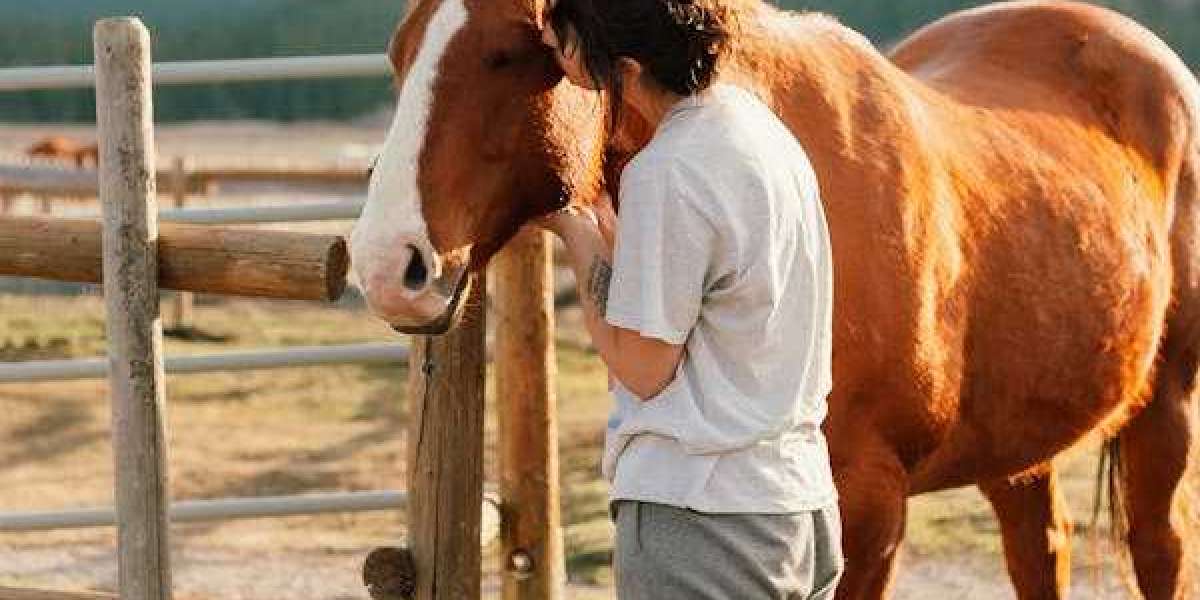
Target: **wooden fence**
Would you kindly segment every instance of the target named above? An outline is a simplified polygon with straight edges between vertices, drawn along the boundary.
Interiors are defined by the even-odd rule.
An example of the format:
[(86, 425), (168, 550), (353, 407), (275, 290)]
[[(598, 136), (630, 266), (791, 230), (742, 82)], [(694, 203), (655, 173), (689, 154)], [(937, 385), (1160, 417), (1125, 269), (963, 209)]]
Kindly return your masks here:
[[(304, 267), (293, 260), (269, 276), (238, 270), (254, 257), (227, 247), (189, 247), (194, 265), (210, 265), (222, 275), (175, 267), (184, 229), (158, 229), (149, 34), (137, 18), (99, 21), (95, 31), (95, 76), (100, 143), (99, 194), (103, 210), (102, 276), (106, 301), (116, 477), (119, 597), (126, 600), (163, 600), (171, 598), (164, 406), (164, 373), (158, 293), (161, 282), (186, 291), (205, 289), (217, 278), (220, 293), (308, 298), (316, 287), (312, 277), (313, 265), (327, 297), (336, 297), (345, 268), (344, 250), (325, 236), (295, 235), (275, 253), (279, 257), (304, 256)], [(412, 340), (410, 399), (413, 403), (408, 472), (409, 539), (407, 548), (378, 550), (364, 564), (364, 579), (375, 598), (479, 598), (481, 577), (480, 540), (484, 533), (483, 455), (484, 305), (476, 298), (462, 325), (446, 335)], [(500, 531), (507, 568), (504, 587), (505, 599), (558, 599), (564, 585), (562, 546), (558, 501), (549, 238), (545, 233), (526, 232), (500, 254), (490, 276), (498, 281), (495, 314), (499, 317), (496, 360), (500, 417)], [(58, 227), (75, 228), (76, 242), (57, 246), (62, 262), (33, 258), (41, 276), (63, 276), (66, 262), (74, 264), (71, 277), (94, 279), (95, 228), (88, 224), (40, 221), (44, 234), (20, 242), (26, 252), (44, 253)], [(44, 80), (34, 71), (24, 69), (9, 81), (0, 73), (0, 89), (19, 89), (21, 81), (57, 81), (57, 87), (94, 73), (61, 68)], [(105, 594), (0, 588), (0, 600), (114, 598)], [(336, 62), (325, 60), (296, 69), (308, 76), (336, 70)], [(210, 81), (221, 75), (190, 65), (192, 75)], [(229, 231), (207, 229), (214, 239), (235, 239)], [(14, 239), (21, 237), (20, 226), (8, 230)], [(239, 80), (251, 77), (244, 69), (235, 71)], [(474, 294), (485, 288), (479, 279)]]

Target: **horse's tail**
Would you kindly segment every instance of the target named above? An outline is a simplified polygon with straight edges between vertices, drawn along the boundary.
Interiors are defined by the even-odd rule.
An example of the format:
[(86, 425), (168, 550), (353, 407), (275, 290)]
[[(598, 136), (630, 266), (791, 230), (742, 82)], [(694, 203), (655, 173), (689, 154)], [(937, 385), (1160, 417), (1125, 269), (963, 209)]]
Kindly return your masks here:
[[(1106, 439), (1101, 449), (1095, 483), (1092, 515), (1090, 528), (1093, 533), (1091, 546), (1094, 553), (1091, 572), (1093, 589), (1098, 591), (1107, 587), (1101, 582), (1107, 570), (1103, 556), (1113, 556), (1117, 573), (1117, 578), (1131, 596), (1138, 597), (1138, 586), (1127, 544), (1129, 532), (1129, 521), (1123, 497), (1124, 486), (1121, 461), (1121, 446), (1119, 436), (1115, 435)], [(1107, 537), (1103, 534), (1102, 517), (1106, 518), (1108, 524)]]
[(1128, 531), (1128, 521), (1121, 494), (1122, 487), (1120, 461), (1120, 442), (1118, 436), (1112, 436), (1105, 441), (1102, 448), (1096, 477), (1092, 521), (1092, 529), (1098, 532), (1101, 514), (1106, 509), (1110, 535), (1114, 544), (1123, 544)]

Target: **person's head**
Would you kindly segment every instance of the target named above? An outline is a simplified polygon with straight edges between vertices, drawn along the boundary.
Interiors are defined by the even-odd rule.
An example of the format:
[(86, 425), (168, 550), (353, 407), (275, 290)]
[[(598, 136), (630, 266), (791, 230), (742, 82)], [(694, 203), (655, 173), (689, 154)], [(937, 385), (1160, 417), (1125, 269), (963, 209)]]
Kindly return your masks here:
[(556, 49), (555, 55), (567, 76), (576, 85), (593, 89), (605, 89), (612, 95), (614, 111), (620, 109), (628, 84), (637, 85), (647, 90), (688, 97), (709, 87), (714, 80), (719, 63), (729, 44), (731, 33), (730, 11), (717, 0), (552, 0), (544, 41)]

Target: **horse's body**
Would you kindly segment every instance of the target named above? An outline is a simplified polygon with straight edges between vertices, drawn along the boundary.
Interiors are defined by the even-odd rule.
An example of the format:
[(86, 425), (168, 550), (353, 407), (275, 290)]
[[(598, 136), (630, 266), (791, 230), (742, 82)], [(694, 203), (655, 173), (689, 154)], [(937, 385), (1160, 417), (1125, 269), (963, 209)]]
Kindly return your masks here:
[(888, 63), (839, 27), (808, 20), (765, 28), (769, 38), (750, 44), (747, 63), (778, 65), (753, 80), (808, 149), (819, 175), (834, 243), (836, 280), (835, 383), (827, 429), (843, 504), (851, 568), (843, 597), (878, 596), (885, 590), (908, 495), (976, 483), (992, 501), (1003, 528), (1011, 573), (1022, 597), (1049, 597), (1064, 591), (1069, 571), (1069, 527), (1050, 460), (1091, 431), (1120, 432), (1133, 553), (1141, 587), (1149, 598), (1171, 597), (1177, 585), (1179, 539), (1167, 521), (1173, 493), (1187, 461), (1197, 345), (1197, 183), (1200, 166), (1200, 89), (1178, 59), (1146, 31), (1113, 13), (1081, 5), (1016, 3), (972, 11), (932, 25), (899, 46)]
[[(821, 16), (785, 14), (753, 0), (729, 0), (740, 10), (742, 33), (724, 78), (754, 90), (777, 111), (807, 149), (821, 184), (835, 255), (834, 386), (826, 428), (842, 503), (847, 570), (838, 598), (884, 597), (903, 530), (906, 496), (962, 485), (978, 484), (997, 510), (1014, 585), (1023, 599), (1065, 595), (1069, 574), (1070, 529), (1051, 460), (1093, 432), (1118, 436), (1130, 543), (1139, 584), (1147, 598), (1178, 597), (1183, 556), (1180, 533), (1169, 517), (1192, 441), (1192, 401), (1200, 340), (1200, 237), (1200, 87), (1174, 54), (1143, 28), (1105, 9), (1070, 3), (1008, 3), (960, 14), (926, 27), (885, 58), (858, 35)], [(535, 131), (511, 147), (535, 149), (505, 164), (525, 184), (464, 189), (464, 176), (489, 162), (460, 152), (453, 176), (443, 164), (415, 174), (427, 244), (438, 254), (479, 265), (531, 213), (552, 205), (542, 188), (585, 196), (595, 192), (599, 161), (562, 159), (579, 150), (559, 142), (564, 120), (586, 141), (602, 115), (559, 107), (582, 105), (553, 78), (545, 87), (530, 86), (524, 112), (506, 105)], [(453, 37), (441, 60), (427, 136), (418, 150), (421, 165), (435, 164), (467, 78), (452, 71), (486, 35)], [(464, 29), (486, 32), (523, 14), (535, 29), (543, 4), (532, 0), (468, 1)], [(421, 29), (445, 0), (418, 4), (392, 47), (402, 78), (415, 56)], [(647, 141), (649, 132), (631, 119), (608, 141), (607, 164), (616, 165)], [(493, 222), (468, 227), (457, 221), (466, 199), (487, 204)], [(510, 81), (483, 92), (516, 95)], [(539, 180), (548, 167), (558, 179)]]
[(71, 162), (78, 168), (83, 168), (88, 165), (95, 166), (98, 160), (98, 145), (94, 144), (86, 145), (71, 139), (59, 136), (52, 136), (39, 141), (26, 150), (26, 156), (59, 160)]

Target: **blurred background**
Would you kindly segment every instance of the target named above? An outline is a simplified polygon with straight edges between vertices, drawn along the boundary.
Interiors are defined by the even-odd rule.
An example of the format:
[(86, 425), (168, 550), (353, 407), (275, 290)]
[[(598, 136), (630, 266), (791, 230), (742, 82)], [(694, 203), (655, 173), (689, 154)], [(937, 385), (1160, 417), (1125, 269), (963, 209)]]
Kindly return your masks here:
[[(403, 488), (407, 413), (404, 401), (406, 370), (401, 365), (350, 365), (169, 376), (168, 380), (171, 494), (180, 500)], [(365, 168), (385, 136), (393, 93), (387, 77), (160, 87), (155, 96), (160, 174), (179, 175), (197, 184), (184, 190), (159, 187), (163, 208), (257, 207), (361, 202), (365, 188)], [(382, 52), (404, 7), (403, 0), (0, 0), (0, 67), (91, 63), (91, 25), (98, 17), (140, 14), (153, 32), (155, 60), (198, 60)], [(177, 599), (365, 599), (359, 571), (367, 550), (403, 540), (404, 524), (398, 510), (182, 525), (172, 527)], [(113, 474), (106, 383), (102, 380), (0, 383), (0, 513), (112, 505)], [(598, 464), (609, 403), (604, 370), (586, 340), (567, 274), (560, 269), (556, 335), (563, 514), (570, 599), (611, 598), (611, 528)], [(93, 95), (90, 91), (0, 93), (0, 198), (4, 214), (94, 217), (99, 209), (81, 179), (96, 180), (85, 151), (95, 140)], [(198, 295), (184, 304), (178, 296), (163, 295), (167, 356), (405, 341), (371, 318), (353, 293), (335, 306)], [(896, 598), (1011, 599), (996, 523), (987, 504), (973, 488), (922, 496), (911, 501)], [(95, 287), (0, 278), (0, 362), (96, 358), (105, 352), (104, 305)], [(113, 530), (98, 528), (0, 534), (0, 584), (113, 590), (116, 579)], [(1074, 592), (1086, 598), (1125, 598), (1128, 571), (1107, 539), (1107, 523), (1092, 518), (1097, 457), (1093, 441), (1063, 457), (1063, 483), (1076, 518)], [(915, 28), (956, 9), (982, 3), (945, 0), (784, 0), (785, 7), (829, 12), (886, 48)], [(1200, 65), (1200, 0), (1115, 0), (1105, 3), (1133, 16), (1162, 36), (1194, 66)], [(292, 230), (347, 233), (350, 221), (258, 224)], [(496, 594), (499, 556), (488, 553), (488, 596)], [(37, 153), (37, 144), (55, 138), (67, 139), (62, 153)], [(488, 421), (488, 444), (494, 442), (495, 422)], [(487, 453), (487, 470), (493, 470), (495, 453)]]

